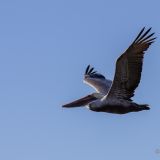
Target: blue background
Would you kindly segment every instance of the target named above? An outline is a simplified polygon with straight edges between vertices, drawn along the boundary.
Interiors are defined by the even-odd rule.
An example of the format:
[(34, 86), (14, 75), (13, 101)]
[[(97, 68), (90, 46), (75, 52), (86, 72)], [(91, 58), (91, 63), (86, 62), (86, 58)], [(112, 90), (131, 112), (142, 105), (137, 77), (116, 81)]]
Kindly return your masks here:
[(90, 159), (95, 160), (113, 160), (117, 159), (122, 160), (128, 160), (143, 159), (148, 160), (155, 159), (160, 160), (160, 120), (159, 92), (160, 88), (159, 84), (160, 80), (159, 71), (160, 67), (159, 56), (160, 52), (159, 39), (150, 47), (145, 56), (142, 78), (134, 100), (139, 103), (147, 103), (151, 105), (151, 110), (123, 115), (116, 115), (112, 114), (91, 112), (85, 108), (67, 109), (61, 108), (61, 105), (91, 93), (94, 90), (82, 83), (83, 74), (86, 67), (89, 63), (109, 79), (113, 79), (115, 67), (115, 62), (118, 56), (125, 51), (143, 26), (152, 27), (158, 38), (160, 33), (159, 8), (160, 4), (159, 0), (148, 1), (144, 0), (136, 0), (132, 1), (124, 0), (119, 1), (113, 0), (83, 0), (79, 1), (71, 0), (29, 0), (25, 1), (15, 0), (1, 0), (0, 3), (0, 160), (86, 160)]

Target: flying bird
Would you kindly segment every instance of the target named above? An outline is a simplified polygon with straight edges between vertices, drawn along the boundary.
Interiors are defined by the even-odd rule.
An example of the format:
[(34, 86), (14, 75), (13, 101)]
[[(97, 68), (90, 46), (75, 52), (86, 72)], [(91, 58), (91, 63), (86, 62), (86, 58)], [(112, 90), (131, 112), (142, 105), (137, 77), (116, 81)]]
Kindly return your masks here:
[(70, 103), (64, 105), (61, 107), (69, 108), (76, 107), (85, 106), (91, 110), (93, 111), (100, 112), (105, 112), (119, 114), (125, 114), (131, 112), (136, 112), (144, 110), (148, 110), (150, 109), (148, 104), (140, 104), (136, 103), (131, 99), (134, 95), (135, 90), (138, 86), (140, 82), (143, 63), (143, 59), (145, 52), (154, 41), (157, 37), (153, 37), (154, 33), (150, 33), (151, 29), (145, 30), (145, 26), (139, 33), (133, 42), (123, 54), (118, 58), (116, 62), (115, 73), (113, 81), (107, 79), (101, 74), (94, 71), (94, 68), (89, 65), (87, 67), (84, 76), (84, 82), (92, 87), (97, 91), (80, 99)]

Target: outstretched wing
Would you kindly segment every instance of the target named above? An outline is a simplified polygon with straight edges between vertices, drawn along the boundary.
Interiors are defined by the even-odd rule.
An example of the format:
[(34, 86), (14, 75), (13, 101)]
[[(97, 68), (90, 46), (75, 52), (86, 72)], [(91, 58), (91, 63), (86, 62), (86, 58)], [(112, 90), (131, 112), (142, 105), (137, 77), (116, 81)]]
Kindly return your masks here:
[(98, 73), (96, 72), (98, 71), (94, 71), (94, 68), (89, 65), (88, 65), (85, 72), (84, 77), (84, 83), (88, 84), (90, 86), (95, 89), (98, 93), (107, 94), (109, 90), (112, 83), (112, 81), (105, 78), (102, 74)]
[(84, 106), (91, 102), (95, 100), (97, 100), (97, 98), (91, 95), (88, 95), (84, 97), (80, 99), (79, 99), (67, 104), (66, 104), (61, 107), (70, 108), (75, 107), (79, 107)]
[(115, 97), (121, 99), (131, 100), (130, 98), (134, 96), (134, 92), (138, 85), (140, 81), (141, 77), (142, 67), (143, 63), (143, 59), (145, 52), (154, 41), (157, 38), (153, 37), (154, 33), (149, 34), (151, 28), (144, 32), (145, 28), (145, 26), (140, 32), (134, 41), (130, 46), (117, 60), (116, 65), (116, 69), (113, 83), (108, 95), (105, 97)]

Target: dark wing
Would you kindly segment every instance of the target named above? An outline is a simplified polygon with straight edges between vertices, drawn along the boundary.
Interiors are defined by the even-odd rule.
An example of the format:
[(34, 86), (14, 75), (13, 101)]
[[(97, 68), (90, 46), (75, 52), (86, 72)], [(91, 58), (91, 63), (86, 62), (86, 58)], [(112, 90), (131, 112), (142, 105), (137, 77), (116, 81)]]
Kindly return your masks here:
[(75, 107), (79, 107), (84, 106), (91, 102), (95, 100), (97, 100), (97, 98), (91, 95), (88, 95), (80, 99), (64, 105), (61, 107), (70, 108)]
[(83, 79), (84, 83), (85, 83), (92, 87), (93, 88), (98, 92), (104, 94), (104, 95), (107, 94), (110, 88), (112, 82), (111, 81), (106, 79), (103, 75), (94, 70), (94, 68), (89, 65), (88, 65), (85, 72), (84, 77), (84, 81)]
[(153, 37), (154, 33), (149, 34), (151, 28), (144, 32), (145, 28), (145, 26), (140, 32), (134, 41), (130, 46), (117, 60), (116, 65), (116, 69), (113, 83), (108, 95), (105, 97), (113, 97), (121, 99), (131, 100), (130, 98), (134, 96), (134, 92), (138, 85), (140, 81), (141, 77), (142, 67), (143, 63), (143, 59), (145, 52), (154, 41), (156, 38)]

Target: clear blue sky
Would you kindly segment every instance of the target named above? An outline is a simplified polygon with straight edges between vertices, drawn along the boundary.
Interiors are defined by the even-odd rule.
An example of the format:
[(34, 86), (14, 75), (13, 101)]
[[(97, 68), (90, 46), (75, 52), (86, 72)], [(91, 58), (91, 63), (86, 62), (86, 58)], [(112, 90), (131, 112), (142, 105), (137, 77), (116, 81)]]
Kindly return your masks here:
[(90, 159), (95, 160), (129, 160), (141, 159), (150, 160), (160, 160), (160, 154), (155, 153), (158, 148), (160, 151), (160, 106), (159, 102), (160, 78), (159, 72), (160, 66), (159, 58), (160, 52), (159, 38), (150, 48), (145, 57), (141, 84), (137, 90), (134, 99), (137, 102), (150, 104), (152, 110), (136, 113), (132, 113), (125, 115), (118, 115), (103, 113), (94, 113), (84, 108), (68, 109), (62, 109), (61, 105), (83, 96), (92, 92), (92, 89), (82, 83), (83, 73), (88, 64), (93, 65), (99, 72), (104, 74), (108, 78), (112, 79), (114, 75), (115, 60), (129, 45), (143, 26), (152, 27), (157, 37), (160, 37), (160, 32), (159, 9), (160, 4), (159, 0), (148, 1), (144, 0), (136, 0), (132, 1), (124, 0), (118, 1), (114, 0), (110, 1), (100, 0), (81, 0), (77, 1), (73, 0), (29, 0), (25, 1), (19, 0), (1, 0), (0, 3), (0, 160), (86, 160)]

